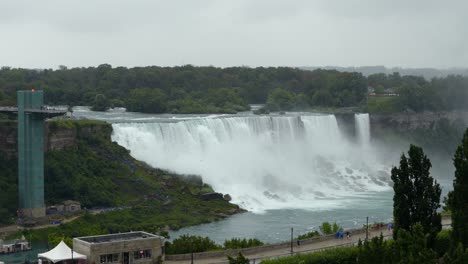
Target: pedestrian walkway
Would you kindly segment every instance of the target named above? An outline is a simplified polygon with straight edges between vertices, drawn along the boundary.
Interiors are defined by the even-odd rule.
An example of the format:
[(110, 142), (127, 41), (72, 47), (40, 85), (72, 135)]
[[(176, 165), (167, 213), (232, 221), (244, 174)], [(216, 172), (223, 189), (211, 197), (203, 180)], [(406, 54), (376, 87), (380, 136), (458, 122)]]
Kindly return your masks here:
[[(307, 253), (309, 252), (320, 251), (332, 248), (350, 246), (356, 246), (360, 238), (363, 242), (366, 238), (366, 232), (364, 231), (357, 234), (353, 234), (349, 239), (345, 237), (344, 239), (334, 238), (323, 240), (318, 240), (307, 244), (303, 244), (299, 246), (295, 243), (293, 243), (293, 254)], [(290, 244), (283, 247), (250, 254), (248, 253), (244, 254), (247, 258), (251, 260), (251, 263), (258, 263), (263, 259), (274, 258), (291, 255), (291, 249)], [(193, 263), (198, 264), (228, 263), (227, 260), (227, 256), (221, 256), (218, 257), (194, 258)], [(373, 237), (378, 237), (382, 233), (385, 239), (392, 238), (392, 231), (389, 231), (386, 227), (375, 230), (369, 231), (369, 239)], [(176, 261), (170, 260), (166, 260), (165, 263), (170, 264), (184, 264), (191, 263), (190, 259), (186, 260), (180, 260)], [(443, 219), (442, 224), (445, 226), (450, 226), (452, 220), (448, 219)]]

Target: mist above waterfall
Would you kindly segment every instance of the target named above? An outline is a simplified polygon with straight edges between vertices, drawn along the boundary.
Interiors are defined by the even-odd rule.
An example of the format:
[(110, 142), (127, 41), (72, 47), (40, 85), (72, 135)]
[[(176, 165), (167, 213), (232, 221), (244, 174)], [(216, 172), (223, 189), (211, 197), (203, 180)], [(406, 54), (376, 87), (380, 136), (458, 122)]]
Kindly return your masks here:
[(345, 206), (355, 197), (364, 197), (370, 192), (389, 190), (389, 183), (388, 169), (379, 161), (370, 145), (369, 119), (367, 114), (360, 114), (355, 116), (357, 140), (344, 135), (340, 130), (334, 115), (263, 116), (201, 118), (176, 122), (127, 123), (113, 124), (114, 129), (113, 140), (130, 150), (132, 156), (153, 166), (184, 174), (198, 174), (217, 191), (230, 194), (234, 202), (247, 209), (256, 212), (272, 209), (295, 208), (320, 210)]

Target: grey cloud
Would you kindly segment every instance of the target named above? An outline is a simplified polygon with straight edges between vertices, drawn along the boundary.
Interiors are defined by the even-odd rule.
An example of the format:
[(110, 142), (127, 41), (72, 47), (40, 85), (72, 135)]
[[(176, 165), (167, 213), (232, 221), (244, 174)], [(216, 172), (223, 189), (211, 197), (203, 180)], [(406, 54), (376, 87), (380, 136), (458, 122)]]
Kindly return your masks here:
[(84, 66), (108, 63), (127, 66), (142, 65), (174, 65), (185, 64), (226, 66), (237, 65), (265, 66), (340, 65), (344, 66), (377, 65), (413, 67), (433, 67), (468, 66), (468, 18), (464, 13), (468, 8), (468, 1), (402, 0), (348, 0), (344, 1), (332, 0), (181, 0), (161, 1), (139, 0), (82, 0), (64, 1), (58, 0), (30, 1), (0, 1), (0, 31), (5, 41), (0, 42), (0, 64), (5, 65), (29, 67), (55, 67), (60, 64), (72, 66)]

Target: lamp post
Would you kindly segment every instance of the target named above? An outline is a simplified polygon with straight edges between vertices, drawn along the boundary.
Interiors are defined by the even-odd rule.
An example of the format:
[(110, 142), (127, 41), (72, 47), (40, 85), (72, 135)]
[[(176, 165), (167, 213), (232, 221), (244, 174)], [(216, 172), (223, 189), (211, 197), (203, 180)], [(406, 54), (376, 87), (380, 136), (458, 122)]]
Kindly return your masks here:
[(290, 248), (291, 246), (290, 252), (291, 250), (291, 255), (293, 255), (293, 229), (291, 226), (291, 241)]
[(366, 220), (366, 242), (368, 239), (368, 229), (369, 231), (368, 222), (368, 218), (369, 218), (367, 215)]
[(191, 264), (195, 263), (194, 262), (193, 246), (193, 240), (191, 243)]

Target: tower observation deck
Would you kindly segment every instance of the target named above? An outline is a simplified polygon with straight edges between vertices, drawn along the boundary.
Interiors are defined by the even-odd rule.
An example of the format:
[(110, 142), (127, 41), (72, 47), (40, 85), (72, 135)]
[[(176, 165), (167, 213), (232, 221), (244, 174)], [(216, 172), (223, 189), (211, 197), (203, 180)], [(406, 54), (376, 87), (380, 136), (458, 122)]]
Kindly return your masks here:
[(44, 121), (45, 119), (65, 114), (67, 110), (57, 110), (44, 107), (43, 100), (43, 91), (17, 91), (17, 107), (0, 107), (0, 112), (14, 114), (18, 114), (18, 172), (19, 206), (19, 212), (22, 216), (29, 217), (38, 217), (45, 216), (44, 189)]

